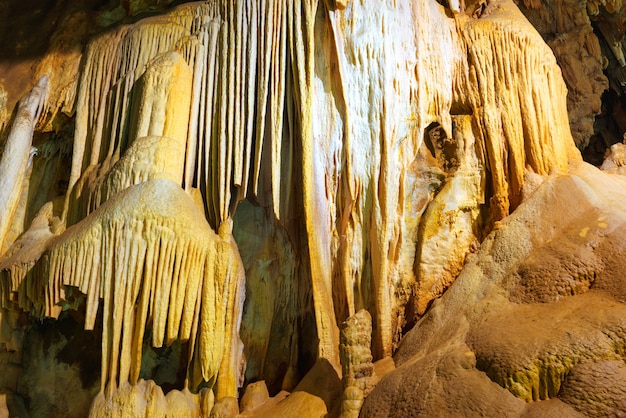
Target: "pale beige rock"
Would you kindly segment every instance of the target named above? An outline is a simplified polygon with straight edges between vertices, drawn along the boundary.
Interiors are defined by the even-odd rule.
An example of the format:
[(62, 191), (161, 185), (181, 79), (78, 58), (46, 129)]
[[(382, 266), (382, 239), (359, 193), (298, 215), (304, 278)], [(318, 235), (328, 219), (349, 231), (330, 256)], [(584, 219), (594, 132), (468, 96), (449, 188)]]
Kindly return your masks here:
[[(491, 2), (487, 13), (480, 19), (463, 19), (459, 22), (465, 43), (469, 49), (468, 68), (461, 75), (470, 87), (458, 92), (460, 104), (466, 102), (479, 112), (479, 130), (491, 172), (490, 182), (494, 193), (490, 203), (491, 217), (496, 220), (505, 216), (520, 203), (524, 171), (527, 165), (537, 174), (546, 175), (553, 171), (564, 171), (567, 167), (569, 157), (580, 159), (571, 139), (565, 103), (567, 90), (554, 57), (539, 35), (511, 2)], [(544, 67), (541, 77), (534, 76), (536, 67), (540, 64)], [(542, 107), (548, 101), (553, 104), (548, 108)], [(515, 92), (509, 89), (509, 85), (517, 86)], [(476, 77), (476, 83), (472, 83), (472, 77)]]
[(215, 403), (215, 396), (213, 390), (205, 388), (200, 391), (201, 398), (200, 403), (202, 415), (204, 417), (208, 417)]
[(10, 227), (21, 196), (23, 183), (32, 157), (31, 150), (32, 139), (35, 126), (41, 116), (48, 92), (48, 77), (44, 76), (39, 79), (37, 84), (30, 93), (19, 102), (18, 109), (0, 159), (0, 255), (4, 254), (11, 243), (5, 241), (7, 233)]
[(360, 310), (354, 315), (347, 319), (341, 326), (340, 343), (340, 355), (342, 367), (342, 381), (345, 388), (354, 386), (357, 387), (366, 395), (370, 392), (375, 378), (371, 352), (371, 315), (365, 310)]
[[(154, 60), (148, 63), (148, 68), (136, 82), (131, 109), (131, 117), (129, 130), (128, 145), (132, 144), (136, 139), (147, 136), (160, 136), (172, 138), (182, 142), (187, 138), (192, 84), (192, 71), (181, 55), (175, 52), (168, 52), (157, 56)], [(185, 165), (178, 162), (178, 166), (182, 169)]]
[[(257, 68), (251, 57), (256, 57), (256, 30), (240, 22), (244, 12), (243, 6), (223, 11), (235, 15), (238, 19), (226, 19), (223, 27), (217, 4), (195, 3), (179, 7), (162, 17), (156, 16), (102, 35), (90, 43), (86, 53), (86, 63), (78, 87), (75, 144), (69, 187), (70, 191), (89, 166), (104, 164), (106, 171), (124, 152), (136, 130), (140, 136), (150, 133), (145, 123), (154, 124), (153, 129), (173, 129), (172, 133), (156, 133), (188, 140), (185, 180), (187, 190), (193, 180), (206, 186), (202, 188), (210, 224), (216, 227), (229, 217), (231, 198), (239, 199), (239, 192), (232, 193), (230, 184), (246, 189), (253, 164), (252, 136), (255, 114), (255, 91), (253, 87)], [(176, 58), (177, 63), (172, 66), (173, 51), (179, 51), (193, 71), (191, 80), (185, 66)], [(256, 16), (257, 8), (266, 6), (252, 2), (246, 13)], [(162, 53), (166, 55), (154, 61), (155, 69), (144, 74), (147, 65)], [(264, 119), (265, 107), (259, 101), (258, 119)], [(177, 80), (169, 95), (168, 76)], [(131, 91), (136, 84), (138, 91), (131, 101)], [(192, 113), (186, 122), (184, 114), (188, 111)], [(257, 147), (264, 143), (260, 137)], [(100, 100), (110, 96), (112, 100)]]
[(609, 172), (622, 174), (626, 173), (626, 168), (621, 168), (626, 166), (626, 144), (621, 143), (617, 143), (612, 145), (607, 152), (606, 158), (604, 160), (600, 168), (601, 169)]
[[(331, 209), (326, 211), (314, 208), (318, 215), (311, 214), (315, 225), (310, 228), (309, 234), (317, 234), (321, 265), (331, 265), (332, 278), (319, 281), (320, 293), (313, 296), (322, 300), (316, 307), (316, 315), (328, 298), (323, 292), (332, 294), (332, 308), (339, 324), (362, 308), (372, 312), (374, 320), (373, 352), (376, 358), (391, 353), (397, 329), (393, 283), (396, 275), (395, 267), (400, 227), (394, 214), (402, 212), (397, 184), (402, 175), (402, 160), (414, 154), (421, 139), (419, 134), (413, 134), (411, 127), (430, 117), (436, 110), (424, 115), (416, 107), (429, 99), (415, 94), (422, 79), (419, 74), (415, 41), (422, 41), (415, 33), (410, 5), (406, 1), (388, 7), (381, 2), (350, 2), (343, 12), (330, 15), (330, 29), (316, 32), (315, 78), (314, 83), (316, 98), (313, 104), (313, 169), (310, 182), (315, 185), (309, 200)], [(436, 29), (429, 10), (421, 14), (429, 18), (423, 26), (437, 31), (437, 38), (443, 43), (449, 40), (448, 25)], [(437, 82), (450, 75), (443, 64), (442, 70), (432, 82), (434, 94), (446, 89)], [(447, 60), (448, 56), (432, 56), (433, 65)], [(391, 151), (395, 140), (403, 146), (397, 153)], [(337, 68), (337, 73), (326, 72), (323, 68)], [(322, 230), (316, 225), (328, 225), (328, 232)], [(388, 66), (380, 66), (379, 62), (389, 62)]]
[[(148, 68), (142, 76), (136, 81), (133, 99), (128, 112), (130, 119), (127, 126), (123, 124), (125, 130), (118, 143), (103, 143), (101, 138), (96, 136), (90, 145), (91, 155), (89, 165), (73, 193), (69, 193), (67, 204), (73, 203), (64, 210), (69, 224), (75, 223), (92, 211), (112, 195), (133, 184), (152, 178), (169, 178), (182, 184), (189, 117), (192, 82), (192, 73), (190, 68), (177, 52), (162, 53), (147, 64)], [(153, 136), (171, 138), (168, 144), (134, 144), (140, 138)], [(80, 145), (73, 158), (77, 159)], [(155, 142), (154, 138), (142, 142)], [(123, 151), (123, 161), (118, 161)], [(104, 183), (102, 186), (92, 183)], [(116, 166), (110, 167), (117, 162)]]
[[(251, 185), (251, 193), (281, 221), (297, 216), (293, 188), (302, 190), (308, 266), (314, 303), (320, 355), (338, 367), (338, 322), (363, 307), (374, 313), (374, 353), (377, 359), (391, 354), (403, 330), (406, 308), (418, 279), (436, 277), (432, 283), (424, 282), (416, 311), (418, 315), (454, 278), (480, 231), (467, 231), (482, 201), (490, 199), (492, 222), (503, 217), (519, 203), (526, 164), (541, 175), (567, 167), (569, 132), (563, 127), (565, 90), (554, 60), (537, 35), (510, 3), (491, 4), (476, 21), (463, 14), (450, 18), (436, 2), (422, 1), (389, 5), (347, 3), (344, 10), (322, 11), (329, 14), (323, 24), (314, 25), (317, 2), (294, 3), (294, 7), (253, 2), (249, 8), (220, 9), (211, 5), (185, 5), (163, 17), (156, 17), (104, 34), (91, 43), (85, 54), (86, 65), (79, 84), (76, 133), (70, 188), (94, 175), (104, 175), (137, 135), (159, 132), (167, 125), (187, 140), (183, 184), (188, 191), (195, 181), (202, 193), (208, 222), (215, 227), (227, 221)], [(457, 184), (474, 199), (472, 216), (464, 213), (468, 198), (446, 202), (452, 228), (437, 229), (442, 237), (452, 231), (465, 231), (459, 246), (444, 266), (434, 260), (413, 270), (416, 254), (434, 252), (417, 244), (413, 236), (421, 220), (404, 207), (405, 190), (397, 187), (397, 179), (408, 178), (409, 165), (413, 164), (427, 127), (437, 122), (448, 136), (454, 135), (450, 111), (473, 113), (472, 123), (478, 150), (473, 174), (451, 180), (449, 188), (430, 209), (431, 214)], [(165, 79), (181, 81), (177, 96), (189, 98), (189, 124), (183, 124), (186, 101), (176, 108), (161, 87)], [(544, 85), (534, 79), (535, 64), (523, 61), (527, 58), (546, 64), (549, 71)], [(493, 197), (470, 190), (481, 186), (489, 181)], [(266, 16), (254, 25), (243, 22), (243, 16)], [(538, 112), (539, 97), (551, 104)], [(221, 14), (233, 14), (221, 27)], [(508, 30), (511, 24), (524, 27), (524, 31)], [(516, 98), (537, 97), (519, 105)], [(338, 68), (334, 75), (321, 69), (328, 67)], [(402, 186), (411, 190), (415, 183), (409, 180)], [(370, 91), (368, 99), (363, 101), (362, 91)], [(501, 62), (493, 56), (510, 57)], [(389, 69), (378, 64), (388, 61)], [(294, 101), (284, 100), (293, 93)]]
[(480, 144), (477, 144), (473, 133), (476, 129), (469, 116), (453, 116), (453, 138), (440, 138), (434, 146), (439, 148), (441, 154), (445, 145), (447, 155), (439, 155), (442, 165), (447, 164), (453, 167), (447, 167), (451, 173), (439, 192), (428, 206), (421, 220), (416, 258), (417, 300), (417, 314), (422, 315), (433, 300), (442, 294), (458, 275), (470, 250), (478, 246), (484, 226), (481, 217), (481, 206), (485, 204), (487, 193), (485, 189), (486, 175), (482, 169), (485, 163), (480, 155)]
[[(169, 14), (167, 18), (155, 17), (146, 19), (136, 26), (125, 26), (97, 37), (90, 43), (85, 52), (85, 64), (77, 86), (75, 141), (69, 187), (70, 192), (87, 167), (104, 164), (107, 170), (122, 155), (134, 138), (129, 140), (130, 131), (138, 133), (137, 129), (156, 132), (161, 136), (163, 128), (182, 137), (174, 139), (186, 140), (187, 124), (183, 117), (189, 110), (191, 83), (189, 69), (173, 52), (179, 39), (190, 35), (190, 27), (197, 9), (186, 7)], [(154, 62), (154, 66), (139, 83), (142, 87), (141, 97), (148, 95), (151, 105), (144, 107), (138, 96), (134, 106), (131, 90), (155, 58), (163, 53), (169, 53)], [(129, 127), (130, 115), (141, 125)], [(154, 113), (154, 122), (148, 118)], [(183, 104), (175, 103), (178, 97)], [(158, 68), (165, 72), (160, 75)]]
[(183, 391), (173, 390), (167, 393), (165, 397), (167, 404), (166, 418), (176, 418), (197, 417), (201, 416), (201, 396), (198, 394), (193, 394), (186, 387)]
[(218, 400), (213, 407), (209, 416), (211, 418), (233, 418), (237, 417), (239, 412), (239, 408), (237, 398), (233, 397), (225, 397)]
[(28, 229), (9, 249), (0, 262), (0, 306), (9, 309), (24, 308), (28, 307), (26, 292), (20, 290), (23, 282), (46, 249), (49, 242), (56, 235), (52, 232), (53, 216), (53, 205), (50, 201), (40, 210)]
[(376, 375), (380, 378), (382, 378), (389, 373), (395, 370), (395, 364), (392, 357), (386, 357), (382, 359), (374, 362), (374, 371)]
[(377, 379), (374, 372), (374, 367), (372, 363), (371, 344), (371, 334), (372, 326), (371, 315), (365, 310), (360, 310), (354, 315), (347, 319), (340, 327), (340, 357), (342, 368), (342, 377), (343, 389), (340, 418), (358, 417), (364, 397), (370, 393)]
[(337, 402), (341, 394), (341, 383), (333, 365), (325, 359), (320, 359), (294, 389), (292, 393), (283, 391), (271, 398), (259, 408), (249, 411), (242, 411), (242, 417), (258, 417), (277, 416), (310, 418), (327, 416), (329, 412), (335, 414), (333, 407), (339, 406)]
[(319, 418), (327, 416), (327, 407), (322, 399), (305, 391), (297, 391), (288, 396), (286, 399), (280, 402), (275, 407), (265, 411), (268, 415), (264, 416), (289, 416), (307, 418)]
[(123, 155), (104, 175), (100, 174), (100, 170), (93, 170), (86, 172), (76, 185), (74, 192), (77, 197), (67, 213), (67, 223), (72, 224), (79, 221), (92, 212), (111, 197), (131, 186), (146, 181), (156, 179), (167, 179), (182, 185), (185, 154), (185, 144), (184, 140), (158, 136), (137, 138), (130, 146)]
[(340, 418), (358, 418), (362, 404), (364, 399), (364, 395), (362, 390), (356, 386), (350, 386), (345, 388), (342, 395), (342, 399), (340, 413)]
[(166, 418), (168, 410), (168, 402), (160, 387), (152, 381), (146, 381), (142, 379), (134, 385), (130, 385), (127, 381), (106, 398), (102, 392), (96, 396), (90, 410), (89, 416), (95, 418), (114, 417), (118, 418), (129, 417), (138, 418), (143, 417), (147, 418), (149, 417)]
[[(321, 265), (332, 259), (333, 270), (332, 287), (326, 278), (319, 280), (319, 299), (332, 289), (334, 310), (339, 320), (364, 307), (374, 316), (374, 357), (379, 358), (392, 353), (410, 311), (420, 312), (455, 278), (467, 254), (484, 231), (469, 231), (486, 201), (489, 219), (483, 221), (486, 229), (519, 205), (526, 167), (541, 175), (566, 169), (568, 158), (580, 158), (571, 143), (565, 108), (566, 89), (551, 51), (511, 2), (492, 2), (478, 20), (461, 14), (451, 19), (439, 5), (426, 1), (388, 5), (350, 3), (343, 13), (330, 16), (331, 31), (317, 33), (315, 85), (317, 94), (312, 110), (318, 123), (313, 125), (314, 185), (312, 200), (332, 209), (322, 212), (313, 207), (309, 216), (315, 220)], [(419, 188), (410, 170), (427, 129), (438, 123), (446, 137), (454, 138), (451, 112), (468, 115), (477, 150), (472, 173), (451, 181), (463, 191), (463, 198), (452, 190), (440, 197), (430, 212), (448, 196), (450, 227), (436, 228), (447, 241), (445, 249), (455, 245), (449, 232), (462, 233), (461, 244), (452, 255), (426, 242), (425, 254), (434, 254), (426, 266), (415, 258), (423, 242), (414, 237), (421, 219), (403, 203)], [(395, 69), (389, 74), (378, 64), (382, 60)], [(320, 69), (331, 67), (339, 69), (336, 77)], [(422, 297), (414, 295), (424, 279)], [(472, 207), (471, 214), (464, 214), (460, 207)], [(330, 235), (317, 225), (330, 225)], [(318, 317), (323, 306), (324, 301), (315, 306)], [(489, 195), (481, 195), (481, 187), (491, 191)], [(437, 226), (434, 214), (428, 222)], [(387, 36), (395, 42), (386, 44)]]

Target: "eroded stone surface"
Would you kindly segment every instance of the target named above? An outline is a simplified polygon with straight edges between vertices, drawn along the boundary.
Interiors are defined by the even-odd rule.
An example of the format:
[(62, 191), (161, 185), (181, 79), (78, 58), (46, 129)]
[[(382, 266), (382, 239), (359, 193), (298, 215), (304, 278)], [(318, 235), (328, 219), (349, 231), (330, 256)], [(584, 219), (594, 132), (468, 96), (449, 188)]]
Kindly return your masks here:
[[(379, 383), (364, 405), (363, 416), (399, 416), (411, 409), (414, 416), (428, 416), (441, 407), (464, 415), (477, 414), (515, 416), (538, 414), (546, 408), (546, 413), (572, 414), (576, 411), (585, 415), (608, 414), (621, 410), (621, 379), (626, 331), (621, 267), (607, 267), (615, 263), (613, 251), (624, 248), (623, 229), (626, 218), (623, 208), (626, 197), (623, 178), (609, 175), (582, 163), (569, 175), (551, 177), (533, 193), (517, 211), (499, 224), (448, 291), (405, 338), (395, 357), (398, 368)], [(412, 397), (400, 382), (411, 379), (411, 387), (428, 387), (428, 395)], [(464, 379), (456, 377), (454, 389), (446, 389), (452, 382), (451, 373), (466, 375)], [(542, 406), (526, 406), (526, 402), (539, 402)], [(482, 383), (464, 384), (467, 379)]]

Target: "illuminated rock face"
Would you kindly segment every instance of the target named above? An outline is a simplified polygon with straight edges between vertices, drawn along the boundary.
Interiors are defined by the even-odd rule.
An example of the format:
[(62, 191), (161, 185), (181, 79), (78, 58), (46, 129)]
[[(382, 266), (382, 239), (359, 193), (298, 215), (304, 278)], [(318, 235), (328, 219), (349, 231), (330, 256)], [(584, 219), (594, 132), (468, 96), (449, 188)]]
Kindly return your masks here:
[(625, 297), (621, 258), (615, 256), (624, 246), (624, 177), (608, 174), (581, 163), (564, 176), (551, 176), (509, 217), (501, 222), (470, 259), (452, 287), (405, 337), (394, 358), (397, 369), (384, 378), (365, 401), (361, 414), (365, 416), (402, 416), (404, 411), (414, 411), (416, 416), (449, 415), (513, 416), (542, 415), (571, 416), (608, 415), (624, 411), (623, 362)]
[[(36, 216), (30, 226), (11, 209), (0, 212), (1, 228), (17, 231), (4, 244), (0, 281), (4, 344), (13, 344), (20, 329), (13, 317), (24, 311), (36, 318), (57, 318), (69, 311), (101, 340), (100, 391), (90, 410), (92, 416), (156, 413), (172, 416), (223, 414), (236, 409), (239, 386), (264, 379), (272, 397), (246, 414), (333, 414), (341, 409), (341, 371), (365, 365), (370, 376), (382, 376), (370, 360), (407, 359), (407, 329), (431, 329), (432, 315), (467, 271), (466, 260), (502, 230), (502, 220), (517, 210), (547, 176), (565, 175), (571, 162), (580, 163), (568, 125), (565, 83), (551, 50), (510, 0), (452, 4), (448, 10), (435, 1), (215, 1), (188, 4), (125, 25), (115, 25), (87, 42), (68, 92), (54, 83), (46, 102), (42, 81), (29, 97), (40, 106), (18, 111), (8, 137), (29, 140), (42, 109), (41, 131), (61, 122), (53, 117), (71, 101), (76, 112), (70, 116), (72, 150), (60, 175), (68, 186), (41, 209), (19, 194), (28, 193), (28, 146), (21, 142), (21, 153), (3, 154), (0, 170), (10, 170), (0, 193), (11, 193), (8, 203)], [(502, 348), (476, 328), (449, 334), (432, 328), (433, 338), (469, 338), (477, 342), (456, 362), (470, 368), (483, 367), (510, 403), (551, 397), (556, 387), (544, 388), (539, 371), (518, 384), (514, 360), (493, 370), (482, 364)], [(354, 343), (366, 354), (357, 365), (341, 364), (339, 324), (358, 314), (371, 319), (371, 334)], [(154, 383), (164, 377), (147, 371), (148, 355), (163, 345), (181, 347), (169, 393)], [(368, 395), (375, 380), (346, 381), (345, 413), (356, 416), (364, 394), (366, 411), (395, 410), (381, 401), (374, 408)], [(544, 282), (531, 272), (519, 267), (520, 285), (509, 292), (525, 301), (543, 297)], [(574, 292), (589, 290), (592, 274), (584, 265), (580, 278), (558, 277)], [(111, 20), (119, 12), (134, 15), (152, 2), (132, 2), (99, 17)], [(379, 394), (391, 390), (384, 379), (371, 398), (400, 399)], [(67, 78), (51, 68), (51, 84)], [(570, 399), (581, 389), (573, 382)], [(287, 399), (278, 392), (294, 391)]]

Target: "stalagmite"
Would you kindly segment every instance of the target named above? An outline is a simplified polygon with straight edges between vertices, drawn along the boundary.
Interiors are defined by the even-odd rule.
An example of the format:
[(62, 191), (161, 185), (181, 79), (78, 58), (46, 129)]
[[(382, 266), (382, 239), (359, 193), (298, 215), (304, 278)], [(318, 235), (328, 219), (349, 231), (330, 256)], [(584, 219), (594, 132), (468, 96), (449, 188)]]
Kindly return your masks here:
[(19, 102), (18, 109), (5, 145), (0, 162), (0, 255), (4, 254), (11, 243), (5, 242), (7, 232), (11, 226), (12, 219), (17, 207), (28, 167), (29, 160), (32, 156), (31, 151), (32, 138), (35, 127), (43, 111), (48, 93), (48, 77), (42, 76), (31, 92)]
[(374, 387), (376, 378), (372, 361), (371, 346), (371, 315), (365, 310), (361, 310), (349, 318), (342, 324), (340, 338), (340, 359), (341, 357), (343, 391), (340, 417), (345, 418), (358, 417), (364, 397), (368, 395)]
[(193, 394), (186, 389), (182, 391), (174, 390), (164, 394), (161, 388), (152, 381), (146, 381), (142, 379), (135, 385), (125, 384), (109, 399), (105, 399), (103, 395), (99, 394), (94, 401), (90, 410), (89, 416), (93, 418), (127, 417), (130, 410), (135, 416), (168, 418), (175, 417), (208, 417), (211, 409), (201, 404), (204, 398), (201, 393)]

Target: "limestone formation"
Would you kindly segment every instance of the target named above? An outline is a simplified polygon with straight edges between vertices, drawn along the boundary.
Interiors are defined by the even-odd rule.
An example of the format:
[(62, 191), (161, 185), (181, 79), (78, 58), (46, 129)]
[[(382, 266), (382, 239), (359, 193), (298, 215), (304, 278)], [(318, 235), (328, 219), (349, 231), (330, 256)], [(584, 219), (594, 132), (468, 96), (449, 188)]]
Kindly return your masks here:
[(10, 133), (5, 143), (0, 164), (0, 255), (4, 254), (12, 242), (7, 242), (7, 235), (12, 223), (22, 195), (23, 184), (32, 161), (32, 156), (31, 146), (34, 129), (41, 115), (48, 93), (48, 77), (44, 76), (38, 82), (31, 92), (20, 101), (16, 115), (10, 129)]
[(192, 200), (180, 187), (168, 180), (151, 180), (129, 188), (109, 200), (83, 221), (68, 229), (50, 243), (48, 252), (36, 267), (37, 274), (3, 277), (4, 285), (17, 294), (18, 307), (41, 317), (58, 317), (66, 300), (67, 286), (77, 288), (86, 298), (85, 329), (94, 329), (100, 298), (103, 302), (102, 364), (101, 385), (108, 385), (110, 395), (120, 385), (137, 382), (141, 365), (142, 343), (147, 322), (152, 323), (152, 344), (157, 347), (171, 343), (176, 339), (189, 340), (190, 383), (195, 388), (201, 380), (212, 381), (219, 375), (217, 396), (235, 396), (239, 382), (241, 347), (238, 335), (244, 296), (243, 268), (229, 231), (223, 225), (218, 236), (213, 232)]
[(453, 116), (453, 138), (440, 138), (439, 141), (446, 144), (438, 156), (444, 169), (449, 172), (448, 177), (437, 194), (426, 209), (418, 231), (418, 236), (421, 244), (416, 255), (416, 274), (418, 278), (416, 296), (417, 314), (422, 315), (434, 299), (440, 296), (455, 279), (464, 263), (465, 257), (480, 242), (485, 220), (481, 218), (481, 208), (486, 204), (486, 174), (480, 169), (483, 162), (478, 156), (481, 151), (474, 136), (474, 129), (470, 116)]
[(242, 411), (251, 410), (259, 407), (269, 399), (269, 394), (266, 385), (264, 381), (261, 381), (252, 383), (247, 386), (240, 403)]
[(358, 417), (364, 397), (368, 395), (374, 386), (376, 378), (372, 361), (371, 348), (371, 315), (365, 310), (361, 310), (354, 315), (347, 319), (342, 325), (340, 337), (340, 355), (342, 367), (342, 377), (343, 389), (341, 409), (341, 418)]
[[(523, 2), (522, 9), (539, 30), (535, 29), (513, 1), (327, 0), (91, 1), (88, 6), (65, 0), (68, 15), (47, 25), (54, 29), (33, 54), (43, 56), (19, 81), (32, 86), (29, 76), (43, 76), (5, 125), (0, 166), (0, 363), (10, 371), (0, 379), (0, 389), (23, 398), (31, 416), (59, 416), (69, 397), (32, 383), (46, 378), (38, 359), (65, 378), (82, 377), (71, 416), (398, 416), (617, 413), (622, 407), (624, 287), (619, 279), (625, 183), (620, 178), (621, 150), (617, 145), (604, 164), (615, 176), (586, 167), (576, 146), (586, 142), (605, 82), (600, 69), (604, 57), (590, 23), (617, 22), (623, 9), (614, 2)], [(101, 360), (94, 368), (67, 358), (77, 326), (84, 328), (81, 347)], [(28, 61), (0, 62), (0, 79), (12, 80)], [(0, 98), (0, 114), (22, 87), (7, 87), (7, 100)], [(591, 385), (601, 407), (581, 398)], [(24, 334), (34, 343), (25, 351)]]
[(125, 383), (107, 400), (101, 393), (96, 397), (90, 411), (89, 416), (94, 417), (158, 417), (165, 418), (201, 416), (209, 416), (209, 412), (201, 405), (201, 395), (191, 393), (187, 390), (180, 391), (174, 390), (165, 395), (159, 386), (151, 381), (141, 380), (134, 385)]

